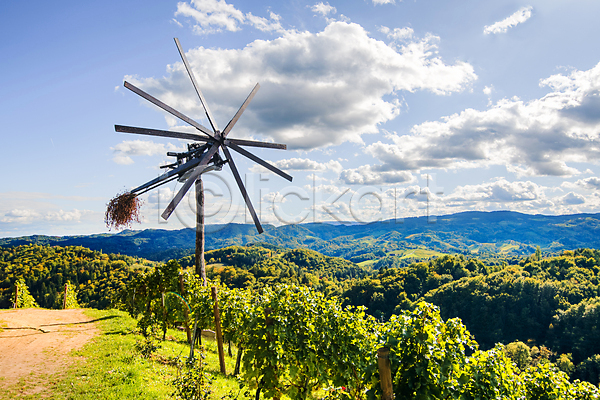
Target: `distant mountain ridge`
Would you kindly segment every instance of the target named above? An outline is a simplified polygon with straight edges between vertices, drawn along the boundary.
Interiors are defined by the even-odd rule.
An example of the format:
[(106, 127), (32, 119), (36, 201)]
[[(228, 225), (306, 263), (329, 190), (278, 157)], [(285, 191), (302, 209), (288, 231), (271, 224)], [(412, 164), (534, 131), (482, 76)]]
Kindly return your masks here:
[[(313, 223), (280, 226), (264, 225), (265, 231), (261, 236), (257, 234), (253, 224), (207, 225), (206, 250), (221, 248), (232, 245), (245, 245), (255, 243), (263, 243), (290, 248), (307, 248), (318, 251), (326, 255), (342, 257), (355, 262), (380, 258), (396, 250), (425, 249), (443, 253), (484, 254), (501, 254), (505, 256), (519, 256), (532, 254), (538, 244), (546, 253), (579, 248), (600, 248), (600, 214), (578, 214), (553, 216), (524, 214), (510, 211), (490, 212), (464, 212), (436, 217), (434, 223), (429, 223), (427, 217), (404, 218), (400, 221), (384, 221), (367, 224)], [(146, 229), (139, 231), (128, 230), (118, 233), (59, 237), (38, 235), (0, 239), (0, 246), (12, 246), (31, 243), (44, 245), (81, 246), (110, 253), (117, 253), (160, 261), (182, 257), (193, 253), (195, 242), (195, 229), (177, 230)]]

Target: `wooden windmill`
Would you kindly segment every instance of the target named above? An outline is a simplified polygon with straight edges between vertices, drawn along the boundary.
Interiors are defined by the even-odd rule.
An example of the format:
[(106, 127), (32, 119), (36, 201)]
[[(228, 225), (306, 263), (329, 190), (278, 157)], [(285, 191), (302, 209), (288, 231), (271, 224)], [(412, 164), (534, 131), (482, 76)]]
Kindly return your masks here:
[[(262, 233), (263, 229), (229, 150), (233, 150), (292, 182), (292, 177), (269, 163), (246, 150), (242, 146), (281, 149), (287, 149), (285, 144), (235, 139), (227, 137), (258, 90), (260, 85), (256, 85), (233, 117), (221, 132), (218, 127), (196, 80), (178, 39), (174, 39), (193, 86), (199, 98), (211, 127), (209, 129), (128, 82), (124, 82), (125, 87), (195, 128), (197, 133), (180, 132), (116, 125), (115, 130), (119, 132), (176, 138), (190, 140), (188, 151), (180, 153), (167, 152), (167, 156), (176, 157), (175, 162), (161, 167), (169, 170), (158, 177), (132, 190), (127, 194), (137, 196), (175, 179), (184, 183), (161, 215), (163, 219), (167, 220), (190, 188), (195, 183), (197, 202), (196, 255), (196, 271), (206, 283), (204, 264), (204, 199), (201, 175), (206, 172), (221, 169), (225, 162), (229, 165), (258, 232)], [(224, 153), (224, 159), (220, 157), (219, 149)]]

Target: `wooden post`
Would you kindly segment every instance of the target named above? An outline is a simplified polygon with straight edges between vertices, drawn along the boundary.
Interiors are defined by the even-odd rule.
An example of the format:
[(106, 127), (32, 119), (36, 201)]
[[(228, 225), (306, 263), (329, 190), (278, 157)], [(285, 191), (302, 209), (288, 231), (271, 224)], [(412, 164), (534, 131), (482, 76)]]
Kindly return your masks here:
[[(183, 304), (183, 308), (185, 323), (185, 327), (188, 343), (191, 343), (192, 340), (191, 333), (189, 325), (189, 313), (186, 302)], [(183, 276), (179, 274), (179, 283), (180, 291), (182, 298), (184, 297), (184, 293)]]
[(207, 286), (206, 272), (205, 268), (204, 251), (205, 246), (204, 233), (204, 202), (203, 183), (200, 176), (195, 182), (196, 198), (197, 199), (196, 206), (197, 207), (196, 212), (196, 238), (195, 261), (195, 273), (201, 277), (204, 286)]
[(15, 284), (15, 300), (13, 309), (14, 308), (18, 308), (17, 304), (18, 302), (18, 296), (19, 288), (17, 284)]
[(218, 306), (217, 289), (214, 285), (211, 289), (212, 298), (214, 303), (214, 311), (216, 336), (219, 356), (220, 370), (221, 374), (226, 374), (225, 360), (221, 327), (220, 315)]
[(389, 358), (389, 348), (383, 347), (378, 349), (377, 353), (378, 361), (378, 367), (379, 371), (380, 381), (381, 388), (383, 393), (381, 399), (384, 400), (390, 400), (394, 399), (392, 380), (391, 373), (391, 364)]
[(67, 297), (68, 285), (66, 282), (64, 288), (63, 305), (63, 309), (66, 309), (67, 305)]

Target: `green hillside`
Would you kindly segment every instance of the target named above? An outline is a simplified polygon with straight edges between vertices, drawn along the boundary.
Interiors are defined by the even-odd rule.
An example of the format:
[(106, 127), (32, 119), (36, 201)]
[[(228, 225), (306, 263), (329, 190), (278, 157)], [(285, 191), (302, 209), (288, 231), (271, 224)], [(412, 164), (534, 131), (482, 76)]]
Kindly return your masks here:
[[(430, 223), (426, 217), (408, 218), (398, 221), (386, 221), (369, 224), (336, 224), (317, 223), (282, 226), (265, 225), (265, 233), (258, 235), (253, 225), (230, 224), (219, 226), (207, 226), (206, 247), (211, 250), (237, 245), (259, 243), (292, 249), (303, 248), (314, 250), (329, 256), (341, 257), (356, 263), (378, 260), (393, 253), (405, 258), (415, 249), (413, 261), (428, 260), (431, 255), (458, 253), (468, 255), (475, 255), (491, 264), (501, 265), (503, 261), (512, 264), (518, 263), (518, 258), (533, 253), (538, 245), (545, 254), (557, 254), (562, 251), (580, 248), (600, 248), (600, 214), (583, 214), (556, 216), (531, 215), (505, 211), (495, 212), (467, 212), (437, 217), (434, 223)], [(181, 258), (193, 254), (195, 243), (195, 229), (186, 229), (169, 231), (148, 229), (140, 231), (127, 230), (120, 233), (64, 237), (34, 236), (0, 239), (0, 246), (12, 246), (24, 244), (71, 246), (82, 246), (107, 253), (123, 254), (158, 261)]]

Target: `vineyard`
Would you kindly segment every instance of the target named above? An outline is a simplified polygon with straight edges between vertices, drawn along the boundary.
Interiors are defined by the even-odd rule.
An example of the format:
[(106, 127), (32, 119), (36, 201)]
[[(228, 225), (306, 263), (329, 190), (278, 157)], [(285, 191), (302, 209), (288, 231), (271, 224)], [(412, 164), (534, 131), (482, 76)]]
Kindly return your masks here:
[[(522, 371), (509, 359), (501, 344), (483, 352), (459, 319), (450, 319), (444, 322), (437, 307), (427, 303), (419, 303), (413, 311), (405, 311), (383, 323), (365, 313), (363, 308), (343, 307), (338, 300), (325, 297), (322, 293), (302, 286), (279, 285), (258, 290), (235, 289), (219, 286), (217, 300), (224, 341), (237, 347), (239, 375), (245, 387), (259, 397), (279, 399), (285, 396), (291, 399), (374, 399), (382, 396), (377, 360), (378, 349), (387, 347), (392, 368), (392, 384), (396, 398), (436, 399), (591, 399), (599, 397), (598, 387), (586, 382), (570, 382), (567, 375), (552, 364), (542, 361)], [(182, 269), (172, 260), (150, 274), (141, 276), (123, 291), (121, 300), (130, 314), (139, 319), (140, 328), (147, 336), (162, 330), (163, 336), (169, 326), (185, 324), (189, 328), (215, 328), (214, 309), (210, 287), (202, 285), (198, 277)], [(194, 398), (203, 398), (208, 383), (204, 378)]]
[(206, 252), (208, 287), (191, 273), (192, 257), (160, 264), (126, 256), (107, 254), (79, 247), (54, 247), (31, 245), (0, 249), (0, 305), (4, 306), (57, 308), (69, 307), (119, 308), (127, 311), (136, 321), (135, 340), (143, 335), (134, 352), (150, 357), (164, 342), (169, 328), (186, 330), (187, 346), (194, 342), (197, 357), (187, 356), (176, 384), (179, 398), (209, 398), (211, 379), (201, 361), (202, 346), (191, 338), (203, 329), (218, 331), (214, 317), (217, 306), (224, 346), (236, 364), (220, 375), (236, 377), (250, 398), (332, 399), (337, 398), (378, 399), (382, 394), (378, 352), (388, 349), (392, 384), (396, 398), (492, 398), (539, 399), (598, 398), (597, 387), (600, 370), (600, 345), (598, 324), (600, 312), (600, 250), (581, 249), (546, 258), (539, 251), (513, 265), (488, 265), (478, 259), (457, 255), (443, 255), (427, 262), (395, 267), (395, 256), (385, 256), (376, 271), (351, 262), (304, 249), (289, 250), (273, 246), (234, 246)]

